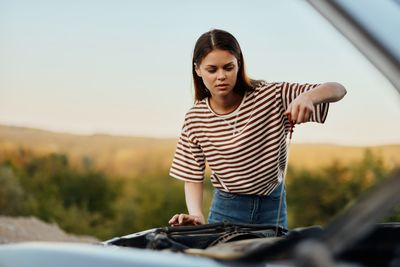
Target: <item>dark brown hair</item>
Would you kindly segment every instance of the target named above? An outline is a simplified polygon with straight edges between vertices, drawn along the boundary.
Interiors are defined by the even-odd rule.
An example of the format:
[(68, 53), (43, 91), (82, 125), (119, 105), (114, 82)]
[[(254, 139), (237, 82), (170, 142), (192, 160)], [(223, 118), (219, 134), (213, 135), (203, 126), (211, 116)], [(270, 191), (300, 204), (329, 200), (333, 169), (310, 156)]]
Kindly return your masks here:
[(260, 81), (250, 79), (246, 74), (243, 56), (239, 43), (233, 35), (223, 30), (218, 29), (214, 29), (201, 35), (197, 41), (194, 48), (192, 64), (192, 72), (194, 84), (195, 96), (195, 101), (203, 99), (210, 96), (210, 93), (203, 82), (202, 78), (198, 76), (195, 70), (195, 63), (198, 67), (204, 58), (212, 51), (216, 49), (226, 50), (235, 56), (238, 62), (239, 69), (235, 86), (232, 91), (240, 95), (244, 95), (246, 91), (253, 90), (254, 88)]

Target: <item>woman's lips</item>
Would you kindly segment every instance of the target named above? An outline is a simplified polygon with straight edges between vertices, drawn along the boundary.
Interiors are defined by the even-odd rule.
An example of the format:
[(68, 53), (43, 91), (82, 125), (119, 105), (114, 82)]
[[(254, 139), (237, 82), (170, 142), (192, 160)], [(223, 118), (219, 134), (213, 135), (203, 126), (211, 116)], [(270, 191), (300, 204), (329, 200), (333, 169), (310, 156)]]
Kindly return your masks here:
[(229, 86), (228, 84), (220, 84), (215, 87), (219, 88), (225, 88)]

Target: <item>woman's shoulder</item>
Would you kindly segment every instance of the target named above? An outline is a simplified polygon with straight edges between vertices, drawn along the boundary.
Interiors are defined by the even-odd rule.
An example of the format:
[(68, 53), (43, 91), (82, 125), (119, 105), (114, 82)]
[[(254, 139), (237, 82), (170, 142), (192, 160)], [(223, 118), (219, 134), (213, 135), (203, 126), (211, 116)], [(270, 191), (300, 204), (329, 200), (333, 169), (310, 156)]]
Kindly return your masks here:
[(208, 108), (206, 103), (206, 99), (202, 99), (204, 100), (196, 100), (196, 101), (189, 109), (186, 113), (185, 116), (185, 118), (189, 118), (195, 116), (199, 114), (203, 114), (208, 111)]
[(282, 86), (285, 82), (279, 82), (262, 80), (258, 80), (254, 82), (254, 87), (253, 87), (255, 92), (265, 91), (268, 90), (268, 91), (273, 90)]

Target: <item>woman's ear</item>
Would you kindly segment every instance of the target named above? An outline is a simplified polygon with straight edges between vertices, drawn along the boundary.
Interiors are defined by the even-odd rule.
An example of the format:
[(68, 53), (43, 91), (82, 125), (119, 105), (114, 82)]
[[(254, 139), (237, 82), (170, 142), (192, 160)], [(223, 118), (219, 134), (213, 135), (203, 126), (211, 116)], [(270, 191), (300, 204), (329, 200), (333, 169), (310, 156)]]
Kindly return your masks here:
[(201, 77), (201, 72), (198, 65), (195, 63), (194, 62), (194, 67), (197, 75), (200, 77)]

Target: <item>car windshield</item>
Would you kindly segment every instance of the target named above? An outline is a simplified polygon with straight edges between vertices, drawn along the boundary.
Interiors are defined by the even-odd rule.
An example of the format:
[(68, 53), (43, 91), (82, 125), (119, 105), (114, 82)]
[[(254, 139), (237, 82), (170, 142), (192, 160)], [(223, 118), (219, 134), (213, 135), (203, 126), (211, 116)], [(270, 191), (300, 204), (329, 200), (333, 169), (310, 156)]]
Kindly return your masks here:
[(392, 0), (387, 1), (361, 0), (356, 1), (336, 0), (337, 3), (358, 23), (376, 39), (390, 54), (394, 56), (400, 65), (400, 1)]
[[(183, 183), (168, 176), (177, 142), (180, 136), (185, 113), (193, 106), (192, 55), (195, 40), (204, 32), (214, 28), (220, 28), (232, 32), (238, 39), (244, 54), (247, 71), (251, 78), (273, 82), (308, 83), (339, 82), (347, 88), (347, 94), (341, 101), (331, 104), (325, 124), (307, 123), (296, 126), (289, 148), (289, 164), (286, 180), (289, 226), (290, 230), (305, 226), (326, 225), (342, 210), (364, 192), (381, 182), (400, 166), (400, 98), (393, 85), (400, 91), (398, 70), (400, 50), (400, 1), (347, 0), (315, 1), (319, 3), (331, 2), (367, 33), (379, 51), (385, 54), (397, 69), (389, 80), (363, 55), (368, 55), (368, 47), (358, 50), (307, 2), (290, 0), (272, 1), (255, 0), (248, 3), (228, 0), (180, 1), (111, 1), (71, 3), (67, 1), (49, 1), (43, 4), (27, 1), (5, 0), (0, 3), (0, 74), (0, 201), (1, 214), (12, 216), (30, 215), (58, 225), (70, 233), (89, 235), (104, 240), (166, 225), (173, 214), (186, 211)], [(214, 191), (206, 170), (204, 192), (204, 216), (208, 214)], [(400, 221), (400, 214), (397, 210), (387, 221)], [(243, 166), (254, 164), (248, 160)]]
[(345, 1), (341, 0), (329, 1), (321, 1), (307, 0), (323, 15), (345, 36), (382, 72), (400, 93), (400, 49), (399, 45), (400, 37), (400, 6), (399, 1), (390, 0), (386, 1)]

